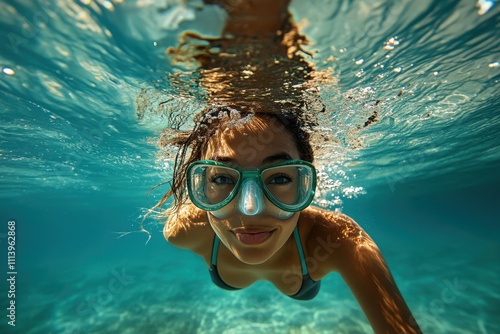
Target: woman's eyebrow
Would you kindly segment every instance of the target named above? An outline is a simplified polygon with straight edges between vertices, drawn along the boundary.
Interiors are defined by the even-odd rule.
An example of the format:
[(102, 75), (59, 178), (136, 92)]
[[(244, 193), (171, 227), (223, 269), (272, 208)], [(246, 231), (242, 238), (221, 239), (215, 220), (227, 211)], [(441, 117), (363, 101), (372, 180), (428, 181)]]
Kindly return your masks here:
[[(292, 158), (289, 154), (282, 152), (284, 153), (280, 153), (269, 156), (263, 159), (262, 162), (263, 165), (271, 164), (277, 162), (283, 161), (292, 160)], [(210, 158), (210, 160), (211, 160), (232, 165), (237, 165), (238, 163), (239, 162), (235, 159), (230, 157), (224, 156), (215, 155)]]
[(275, 162), (286, 160), (292, 160), (292, 158), (289, 154), (282, 152), (284, 153), (280, 153), (273, 155), (269, 156), (264, 159), (263, 158), (262, 164), (271, 164)]
[(234, 164), (236, 160), (232, 158), (224, 156), (219, 156), (215, 155), (217, 156), (213, 156), (209, 159), (211, 160), (223, 163)]

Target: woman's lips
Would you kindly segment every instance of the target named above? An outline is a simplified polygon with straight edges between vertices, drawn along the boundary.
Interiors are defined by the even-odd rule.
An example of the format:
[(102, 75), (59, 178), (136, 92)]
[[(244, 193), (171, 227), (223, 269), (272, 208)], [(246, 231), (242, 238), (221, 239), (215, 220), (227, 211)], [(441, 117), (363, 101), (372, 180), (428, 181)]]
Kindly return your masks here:
[(237, 231), (234, 232), (238, 240), (243, 243), (249, 245), (256, 245), (260, 244), (264, 242), (273, 234), (274, 230), (273, 231), (251, 232), (241, 231), (237, 232)]

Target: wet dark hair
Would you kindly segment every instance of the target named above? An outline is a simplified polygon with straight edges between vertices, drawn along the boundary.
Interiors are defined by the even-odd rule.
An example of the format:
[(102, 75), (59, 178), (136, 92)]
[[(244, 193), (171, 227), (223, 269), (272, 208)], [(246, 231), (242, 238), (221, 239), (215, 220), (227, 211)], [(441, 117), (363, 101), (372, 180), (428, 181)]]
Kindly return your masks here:
[(175, 213), (186, 200), (186, 188), (187, 168), (193, 162), (201, 160), (211, 138), (224, 128), (231, 127), (238, 127), (247, 124), (251, 125), (254, 118), (269, 122), (276, 122), (284, 128), (295, 142), (301, 159), (312, 163), (314, 159), (312, 147), (310, 143), (310, 127), (297, 111), (284, 112), (250, 111), (238, 111), (230, 107), (212, 107), (201, 112), (194, 118), (195, 127), (190, 131), (164, 131), (158, 143), (161, 148), (171, 150), (173, 146), (178, 148), (175, 158), (172, 178), (170, 182), (170, 189), (154, 207), (159, 209), (171, 196), (175, 201), (170, 211)]

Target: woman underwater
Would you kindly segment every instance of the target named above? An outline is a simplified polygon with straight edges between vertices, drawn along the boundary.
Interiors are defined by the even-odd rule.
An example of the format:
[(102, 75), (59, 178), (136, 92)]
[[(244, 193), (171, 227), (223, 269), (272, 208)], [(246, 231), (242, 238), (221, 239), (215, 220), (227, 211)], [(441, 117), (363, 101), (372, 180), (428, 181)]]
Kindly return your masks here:
[(352, 291), (376, 333), (417, 333), (421, 332), (397, 287), (377, 245), (357, 223), (344, 214), (310, 206), (318, 182), (314, 165), (314, 153), (310, 139), (315, 123), (313, 116), (322, 112), (310, 93), (314, 76), (314, 68), (304, 60), (301, 45), (307, 44), (306, 38), (300, 35), (287, 9), (289, 0), (272, 1), (217, 1), (229, 15), (221, 39), (204, 39), (191, 33), (186, 33), (179, 48), (169, 50), (173, 62), (186, 58), (187, 53), (199, 63), (200, 83), (208, 94), (209, 106), (194, 118), (195, 125), (193, 131), (166, 131), (160, 141), (160, 146), (168, 148), (174, 146), (178, 148), (170, 190), (155, 208), (161, 207), (172, 196), (175, 204), (163, 214), (167, 217), (163, 236), (174, 246), (190, 250), (205, 259), (214, 283), (225, 290), (244, 289), (259, 280), (271, 281), (278, 290), (294, 299), (307, 300), (315, 297), (320, 289), (321, 279), (331, 272), (339, 273)]

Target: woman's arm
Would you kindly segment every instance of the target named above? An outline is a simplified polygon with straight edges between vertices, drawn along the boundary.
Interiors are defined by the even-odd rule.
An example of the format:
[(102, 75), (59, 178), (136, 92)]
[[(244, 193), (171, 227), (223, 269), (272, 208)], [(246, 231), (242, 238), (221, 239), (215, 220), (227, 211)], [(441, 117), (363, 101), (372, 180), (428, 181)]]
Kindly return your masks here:
[(322, 264), (316, 274), (321, 277), (332, 271), (339, 272), (355, 296), (369, 321), (375, 333), (399, 333), (403, 334), (422, 333), (396, 285), (388, 267), (378, 247), (363, 229), (348, 216), (338, 213), (315, 208), (307, 210), (306, 220), (314, 226), (308, 238), (310, 243), (309, 254), (319, 254), (315, 249), (322, 247), (330, 255), (323, 261), (318, 261)]
[(375, 333), (422, 333), (402, 296), (379, 249), (372, 239), (353, 221), (349, 219), (351, 225), (342, 244), (338, 249), (341, 256), (337, 263), (338, 270), (358, 301), (369, 321)]

